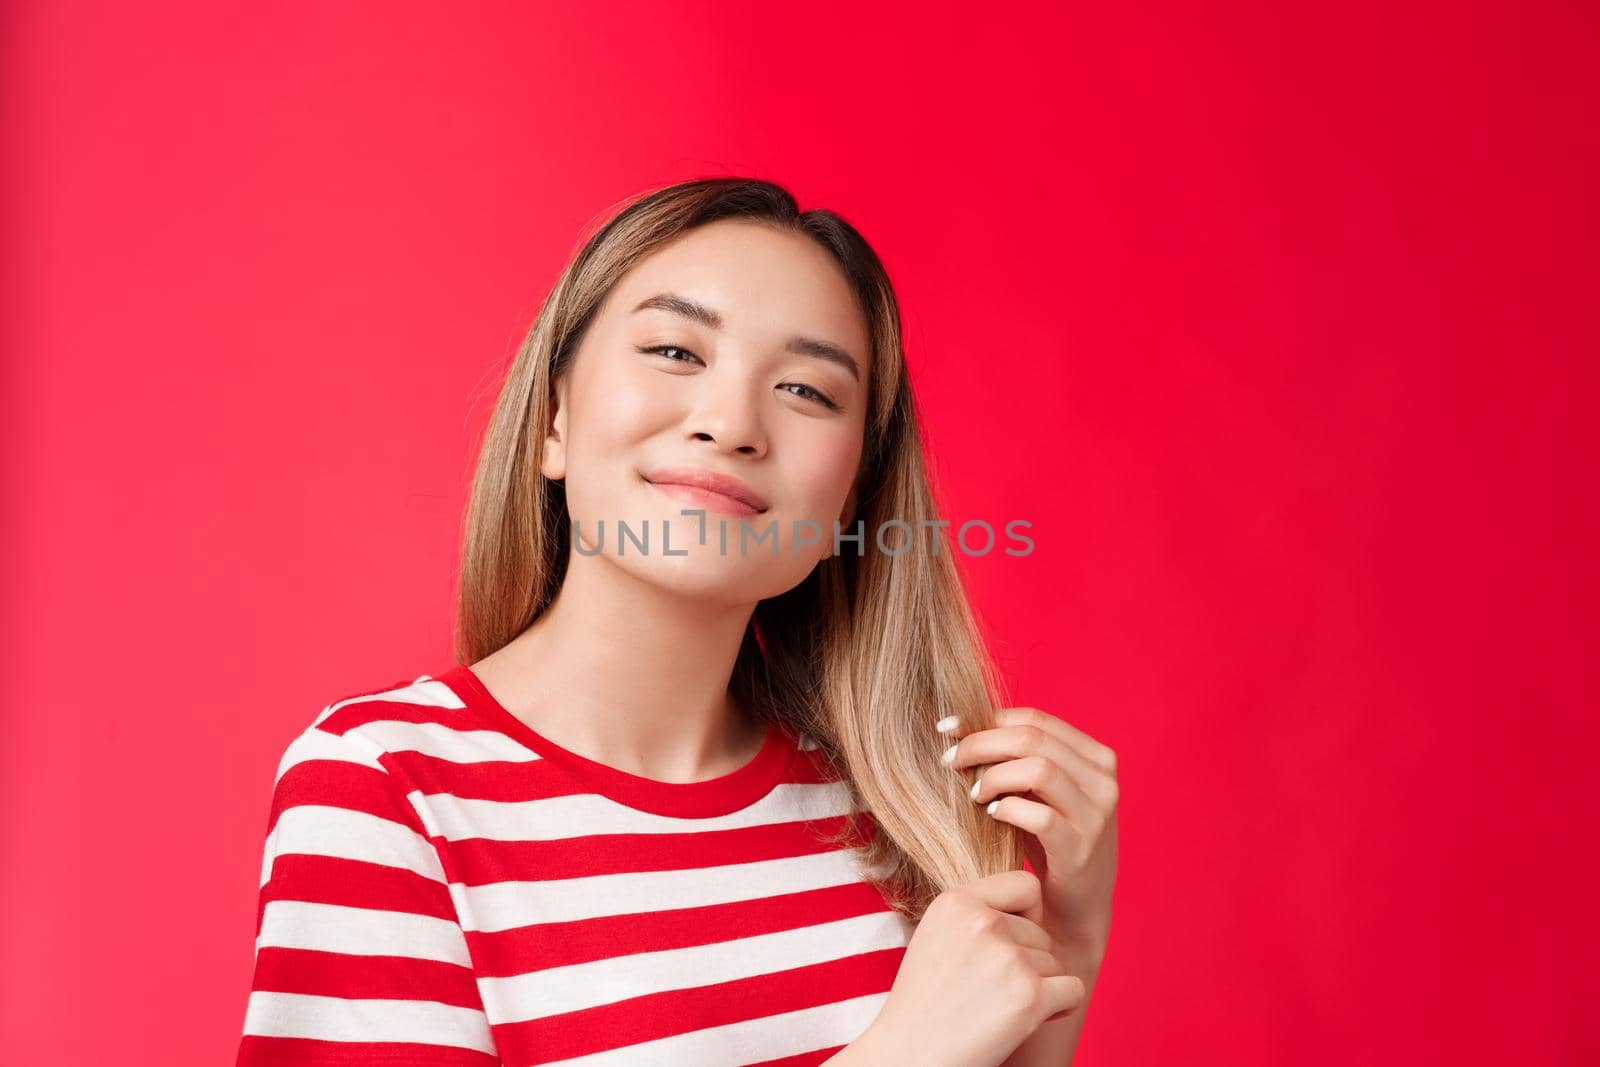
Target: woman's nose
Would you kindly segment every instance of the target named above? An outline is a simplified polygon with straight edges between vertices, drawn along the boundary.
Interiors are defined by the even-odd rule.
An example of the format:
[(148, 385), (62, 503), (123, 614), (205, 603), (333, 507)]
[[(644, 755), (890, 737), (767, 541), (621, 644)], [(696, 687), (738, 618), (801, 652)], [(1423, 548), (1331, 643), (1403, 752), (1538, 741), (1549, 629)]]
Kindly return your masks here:
[(702, 388), (696, 391), (696, 402), (685, 420), (690, 436), (697, 439), (708, 439), (727, 452), (743, 451), (760, 455), (766, 451), (766, 435), (753, 384), (739, 375), (729, 372), (721, 376), (722, 381), (713, 381), (715, 374), (704, 375), (701, 379)]

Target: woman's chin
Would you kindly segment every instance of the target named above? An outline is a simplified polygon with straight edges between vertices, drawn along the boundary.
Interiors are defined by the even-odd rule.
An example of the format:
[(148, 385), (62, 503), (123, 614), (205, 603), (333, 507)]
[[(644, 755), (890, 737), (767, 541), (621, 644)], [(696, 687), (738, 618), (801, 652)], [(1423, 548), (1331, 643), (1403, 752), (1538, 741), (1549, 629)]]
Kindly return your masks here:
[(807, 561), (751, 555), (743, 557), (720, 553), (713, 541), (704, 546), (690, 544), (683, 555), (665, 555), (613, 557), (612, 562), (626, 568), (637, 577), (680, 596), (731, 604), (752, 603), (786, 592), (804, 579)]

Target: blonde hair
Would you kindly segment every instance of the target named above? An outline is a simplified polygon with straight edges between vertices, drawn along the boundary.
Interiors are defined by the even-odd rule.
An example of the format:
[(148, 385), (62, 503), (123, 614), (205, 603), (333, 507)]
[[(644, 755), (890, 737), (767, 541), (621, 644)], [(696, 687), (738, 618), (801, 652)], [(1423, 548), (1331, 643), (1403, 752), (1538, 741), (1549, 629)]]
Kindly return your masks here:
[(794, 197), (778, 184), (754, 179), (708, 178), (653, 189), (624, 202), (580, 247), (542, 304), (510, 367), (485, 433), (464, 520), (454, 653), (458, 663), (472, 663), (512, 641), (552, 602), (563, 581), (571, 541), (563, 483), (545, 478), (539, 464), (552, 416), (553, 383), (567, 370), (593, 313), (620, 277), (645, 256), (697, 226), (730, 217), (812, 237), (836, 258), (865, 312), (871, 344), (867, 413), (855, 516), (864, 529), (861, 556), (847, 550), (825, 557), (797, 587), (756, 604), (730, 679), (730, 694), (761, 719), (781, 721), (810, 736), (866, 814), (852, 814), (835, 840), (851, 839), (884, 900), (916, 921), (939, 892), (987, 875), (1021, 867), (1024, 853), (1020, 831), (987, 815), (966, 792), (978, 767), (957, 775), (937, 759), (950, 740), (933, 729), (937, 719), (954, 713), (967, 733), (994, 725), (994, 710), (1007, 701), (947, 544), (919, 544), (896, 556), (874, 551), (879, 524), (895, 518), (922, 532), (939, 519), (904, 357), (898, 301), (877, 254), (848, 222), (826, 209), (799, 211)]

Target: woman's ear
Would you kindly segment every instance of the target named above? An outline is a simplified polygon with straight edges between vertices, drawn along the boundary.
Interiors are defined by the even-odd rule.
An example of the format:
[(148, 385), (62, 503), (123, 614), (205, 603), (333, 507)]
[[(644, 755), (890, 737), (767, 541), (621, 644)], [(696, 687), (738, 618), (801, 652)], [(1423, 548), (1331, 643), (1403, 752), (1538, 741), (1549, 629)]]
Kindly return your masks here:
[(565, 451), (564, 444), (567, 432), (566, 375), (555, 384), (551, 401), (554, 406), (551, 429), (544, 442), (541, 460), (541, 472), (550, 480), (559, 481), (565, 478)]

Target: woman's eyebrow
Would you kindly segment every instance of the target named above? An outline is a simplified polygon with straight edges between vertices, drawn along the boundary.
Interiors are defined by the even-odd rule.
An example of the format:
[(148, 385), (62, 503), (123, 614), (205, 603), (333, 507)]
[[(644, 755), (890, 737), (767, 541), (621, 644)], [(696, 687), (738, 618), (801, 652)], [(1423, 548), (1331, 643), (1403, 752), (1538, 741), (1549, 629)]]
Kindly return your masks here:
[[(630, 314), (649, 309), (664, 310), (690, 319), (712, 330), (720, 330), (724, 320), (718, 312), (692, 299), (671, 293), (660, 293), (643, 300), (631, 309)], [(802, 336), (793, 336), (785, 343), (785, 350), (793, 353), (811, 356), (839, 364), (847, 369), (856, 380), (860, 380), (859, 363), (844, 348), (829, 341)]]

